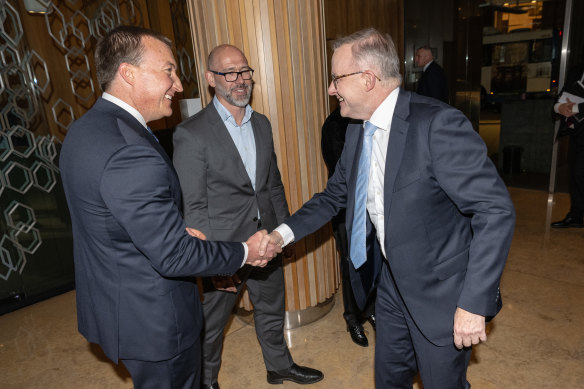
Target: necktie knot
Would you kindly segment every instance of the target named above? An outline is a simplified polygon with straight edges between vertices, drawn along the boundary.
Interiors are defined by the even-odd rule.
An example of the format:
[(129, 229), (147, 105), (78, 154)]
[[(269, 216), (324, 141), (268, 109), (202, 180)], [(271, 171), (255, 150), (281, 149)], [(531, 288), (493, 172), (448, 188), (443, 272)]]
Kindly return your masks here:
[(377, 126), (376, 126), (370, 122), (366, 122), (364, 126), (364, 136), (368, 137), (372, 137), (374, 133), (377, 129)]

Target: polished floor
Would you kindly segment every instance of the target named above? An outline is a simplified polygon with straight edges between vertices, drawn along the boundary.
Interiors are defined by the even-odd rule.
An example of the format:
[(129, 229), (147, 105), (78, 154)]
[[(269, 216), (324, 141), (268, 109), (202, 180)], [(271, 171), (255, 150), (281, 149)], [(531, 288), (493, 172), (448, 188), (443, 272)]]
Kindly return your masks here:
[[(510, 188), (511, 194), (517, 209), (517, 228), (502, 283), (504, 306), (500, 314), (488, 327), (488, 342), (475, 347), (468, 374), (473, 389), (516, 388), (584, 388), (584, 229), (548, 230), (549, 221), (563, 218), (570, 204), (566, 194), (557, 194), (549, 213), (547, 192)], [(0, 387), (6, 389), (133, 388), (127, 371), (109, 362), (97, 346), (88, 344), (76, 331), (74, 292), (70, 292), (0, 317)], [(287, 338), (296, 363), (321, 369), (325, 375), (324, 380), (309, 387), (315, 388), (373, 388), (374, 333), (368, 323), (366, 328), (371, 344), (367, 349), (351, 343), (342, 318), (342, 301), (337, 293), (334, 308), (321, 320), (289, 332)], [(268, 388), (260, 350), (253, 328), (234, 317), (228, 329), (219, 381), (222, 389), (249, 388)], [(300, 387), (286, 381), (280, 388)]]

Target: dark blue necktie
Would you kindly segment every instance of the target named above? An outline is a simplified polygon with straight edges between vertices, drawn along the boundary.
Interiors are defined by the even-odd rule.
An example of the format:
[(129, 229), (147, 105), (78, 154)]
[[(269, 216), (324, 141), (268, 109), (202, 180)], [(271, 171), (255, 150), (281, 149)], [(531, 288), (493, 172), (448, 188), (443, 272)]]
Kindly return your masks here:
[(364, 135), (362, 149), (358, 167), (358, 174), (356, 180), (355, 199), (354, 214), (352, 227), (350, 251), (350, 257), (356, 270), (367, 261), (366, 248), (366, 207), (370, 165), (372, 144), (372, 137), (377, 127), (370, 122), (366, 122), (364, 128)]

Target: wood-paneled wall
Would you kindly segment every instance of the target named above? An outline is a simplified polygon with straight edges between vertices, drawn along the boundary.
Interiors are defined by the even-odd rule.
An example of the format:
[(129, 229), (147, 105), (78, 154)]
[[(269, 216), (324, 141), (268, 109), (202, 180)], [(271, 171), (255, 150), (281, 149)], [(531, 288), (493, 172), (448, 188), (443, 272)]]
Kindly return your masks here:
[[(324, 189), (327, 176), (320, 149), (320, 130), (327, 113), (327, 93), (323, 21), (323, 4), (321, 0), (189, 0), (189, 9), (203, 105), (209, 104), (211, 97), (204, 78), (208, 53), (218, 44), (229, 43), (241, 48), (255, 72), (254, 77), (255, 82), (251, 106), (268, 117), (272, 123), (275, 149), (290, 209), (293, 213), (315, 193)], [(294, 257), (284, 259), (284, 269), (286, 288), (286, 306), (288, 311), (294, 311), (314, 306), (332, 296), (340, 282), (339, 268), (333, 239), (328, 225), (319, 231), (296, 244)], [(245, 296), (243, 302), (246, 308), (251, 307)]]

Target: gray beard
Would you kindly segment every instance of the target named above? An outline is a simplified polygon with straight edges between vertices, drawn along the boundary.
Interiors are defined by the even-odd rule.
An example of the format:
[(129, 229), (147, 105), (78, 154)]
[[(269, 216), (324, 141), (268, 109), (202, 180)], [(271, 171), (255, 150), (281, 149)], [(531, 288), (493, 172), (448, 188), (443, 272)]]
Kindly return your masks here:
[[(217, 85), (218, 88), (216, 88), (219, 95), (221, 95), (226, 101), (235, 106), (242, 108), (246, 107), (249, 103), (251, 96), (251, 86), (244, 84), (244, 87), (247, 88), (247, 92), (246, 96), (242, 97), (241, 99), (237, 99), (233, 97), (230, 90), (225, 89), (221, 86)], [(234, 86), (234, 88), (242, 87), (242, 84)]]

